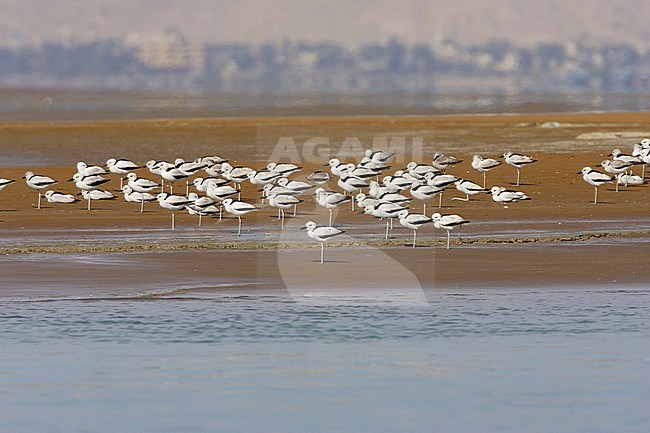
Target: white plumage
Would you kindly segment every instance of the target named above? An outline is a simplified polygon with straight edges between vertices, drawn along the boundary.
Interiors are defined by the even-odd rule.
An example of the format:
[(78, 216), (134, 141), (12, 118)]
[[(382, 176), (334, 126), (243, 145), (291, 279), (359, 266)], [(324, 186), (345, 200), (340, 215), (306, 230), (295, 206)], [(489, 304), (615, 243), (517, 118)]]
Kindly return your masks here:
[(125, 201), (128, 202), (138, 203), (149, 202), (156, 200), (156, 198), (154, 195), (144, 192), (137, 192), (132, 189), (129, 185), (125, 185), (122, 189), (124, 196)]
[(49, 203), (61, 203), (66, 204), (73, 203), (78, 201), (72, 194), (68, 194), (55, 191), (49, 190), (45, 192), (44, 196)]
[(583, 180), (594, 187), (595, 191), (594, 205), (597, 203), (598, 193), (598, 187), (608, 182), (612, 182), (613, 178), (610, 176), (589, 167), (584, 167), (578, 174), (583, 174)]
[(84, 199), (97, 200), (108, 200), (117, 198), (109, 191), (101, 190), (98, 189), (94, 190), (82, 190), (82, 195)]
[(492, 199), (496, 202), (507, 203), (515, 202), (523, 200), (530, 200), (530, 197), (526, 196), (523, 192), (510, 190), (499, 186), (495, 186), (490, 189), (492, 195)]
[(257, 210), (257, 208), (251, 204), (245, 202), (239, 201), (235, 201), (230, 198), (226, 198), (222, 203), (227, 212), (234, 215), (238, 217), (238, 236), (241, 236), (241, 216), (245, 215), (253, 211)]
[(476, 170), (483, 173), (483, 189), (486, 185), (487, 172), (501, 165), (501, 162), (495, 159), (489, 158), (484, 158), (477, 154), (478, 155), (473, 155), (471, 166)]
[(336, 228), (332, 227), (317, 226), (315, 222), (309, 220), (302, 229), (307, 229), (308, 236), (321, 244), (321, 258), (320, 263), (323, 264), (324, 262), (324, 243), (330, 240), (335, 237), (345, 233), (344, 231)]
[(508, 151), (503, 154), (504, 159), (507, 164), (514, 166), (517, 170), (517, 179), (516, 186), (520, 186), (520, 169), (525, 166), (536, 162), (537, 160), (533, 159), (532, 157), (521, 154)]
[(379, 218), (383, 219), (387, 219), (385, 237), (385, 239), (388, 239), (389, 231), (392, 226), (392, 219), (397, 217), (399, 212), (407, 209), (397, 204), (386, 202), (381, 202), (376, 205), (368, 205), (364, 207), (363, 213), (369, 215)]
[(352, 199), (340, 193), (334, 192), (328, 192), (323, 189), (319, 187), (315, 191), (316, 198), (317, 202), (320, 206), (324, 207), (329, 210), (329, 226), (332, 227), (332, 219), (333, 209), (337, 208), (337, 206)]
[(458, 180), (455, 184), (457, 190), (467, 195), (465, 199), (456, 197), (451, 200), (470, 201), (470, 195), (475, 195), (475, 194), (488, 192), (487, 189), (471, 181), (467, 180)]
[(369, 158), (374, 161), (384, 163), (391, 159), (395, 154), (395, 152), (387, 152), (379, 150), (367, 149), (365, 152), (365, 157)]
[(450, 232), (457, 227), (460, 229), (463, 225), (469, 223), (469, 221), (456, 214), (441, 215), (440, 213), (434, 213), (432, 216), (433, 223), (435, 228), (439, 229), (443, 229), (447, 231), (447, 249), (451, 248), (450, 247)]
[(1, 191), (9, 185), (15, 182), (15, 180), (0, 178), (0, 191)]
[(415, 249), (416, 245), (417, 230), (424, 225), (434, 222), (431, 218), (423, 214), (413, 214), (408, 212), (408, 210), (400, 210), (398, 214), (400, 224), (404, 227), (413, 230), (413, 243), (412, 245)]
[(267, 170), (278, 173), (284, 177), (288, 176), (298, 171), (302, 168), (294, 164), (288, 163), (276, 163), (272, 162), (267, 164)]
[(192, 200), (185, 196), (174, 195), (163, 192), (158, 194), (156, 198), (159, 204), (162, 208), (167, 209), (171, 211), (171, 229), (175, 231), (175, 223), (174, 212), (183, 209), (194, 202)]

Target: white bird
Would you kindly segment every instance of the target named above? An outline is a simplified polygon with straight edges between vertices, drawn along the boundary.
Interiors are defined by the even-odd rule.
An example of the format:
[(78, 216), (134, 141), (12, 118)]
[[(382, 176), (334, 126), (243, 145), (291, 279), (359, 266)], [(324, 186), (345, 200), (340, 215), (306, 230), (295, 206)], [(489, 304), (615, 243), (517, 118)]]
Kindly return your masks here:
[(641, 163), (638, 157), (633, 155), (624, 154), (621, 150), (617, 148), (618, 149), (613, 149), (613, 151), (608, 156), (612, 156), (614, 160), (622, 161), (627, 162), (633, 165)]
[(375, 170), (362, 166), (358, 166), (353, 169), (347, 172), (350, 176), (357, 177), (363, 179), (368, 179), (377, 177), (381, 171), (379, 170)]
[(374, 161), (385, 163), (392, 158), (395, 154), (395, 152), (387, 152), (379, 150), (367, 149), (365, 152), (365, 157), (369, 158)]
[(95, 189), (97, 190), (82, 190), (81, 193), (84, 199), (88, 201), (89, 205), (87, 210), (90, 210), (90, 202), (93, 200), (106, 200), (117, 199), (112, 193), (108, 191), (101, 190)]
[[(647, 147), (643, 147), (642, 143), (638, 143), (634, 145), (633, 157), (634, 155), (641, 161), (642, 165), (642, 173), (641, 178), (645, 178), (646, 165), (650, 165), (650, 143)], [(647, 138), (643, 141), (648, 140)]]
[(516, 186), (520, 186), (520, 169), (525, 166), (534, 163), (538, 161), (532, 158), (532, 157), (521, 154), (508, 151), (503, 154), (504, 159), (507, 164), (514, 166), (517, 170), (517, 179)]
[[(344, 164), (338, 158), (334, 158), (329, 160), (329, 162), (324, 166), (329, 166), (331, 172), (333, 176), (340, 177), (344, 173), (349, 171), (351, 168), (350, 164)], [(352, 168), (355, 166), (352, 163)]]
[(415, 162), (409, 162), (406, 167), (406, 170), (413, 176), (417, 179), (422, 179), (426, 175), (430, 173), (437, 173), (440, 171), (431, 165), (419, 164)]
[(585, 181), (586, 182), (594, 187), (595, 191), (595, 195), (594, 204), (598, 203), (597, 202), (598, 194), (598, 187), (608, 182), (612, 182), (613, 178), (603, 173), (593, 169), (590, 167), (585, 167), (577, 174), (582, 174)]
[(460, 180), (458, 177), (450, 174), (438, 173), (431, 173), (424, 176), (428, 185), (441, 189), (439, 196), (439, 208), (443, 207), (442, 206), (442, 200), (444, 191), (446, 187)]
[(639, 186), (645, 183), (644, 177), (635, 175), (630, 175), (626, 173), (621, 173), (616, 176), (618, 184), (623, 184), (626, 186)]
[(427, 184), (435, 187), (444, 188), (455, 183), (461, 179), (456, 176), (450, 174), (440, 173), (427, 173), (424, 178)]
[(302, 167), (289, 163), (277, 163), (271, 162), (267, 164), (267, 169), (272, 172), (279, 173), (281, 176), (286, 177), (296, 172), (300, 171)]
[[(291, 180), (287, 178), (283, 177), (278, 179), (277, 183), (280, 187), (289, 189), (294, 192), (288, 195), (301, 195), (314, 188), (314, 185), (304, 182), (296, 180)], [(293, 216), (295, 216), (297, 207), (295, 205), (293, 211)]]
[(280, 194), (291, 195), (301, 195), (298, 191), (283, 186), (279, 184), (269, 184), (265, 185), (262, 189), (264, 196), (268, 197), (268, 196)]
[(387, 202), (401, 205), (405, 205), (409, 203), (411, 199), (401, 194), (388, 191), (377, 194), (375, 198), (382, 202)]
[(298, 204), (304, 201), (292, 195), (287, 195), (279, 194), (275, 195), (269, 196), (269, 202), (270, 206), (277, 208), (279, 212), (279, 218), (277, 218), (281, 220), (281, 228), (284, 228), (285, 212), (284, 214), (285, 209), (290, 209), (288, 208), (294, 207)]
[(77, 169), (77, 173), (80, 173), (85, 176), (106, 174), (105, 169), (99, 166), (88, 166), (85, 162), (81, 161), (76, 164)]
[(306, 179), (319, 185), (325, 184), (326, 183), (330, 180), (330, 176), (327, 172), (321, 171), (317, 171), (308, 175)]
[(248, 173), (248, 177), (250, 182), (254, 185), (261, 186), (271, 183), (278, 179), (282, 177), (281, 173), (269, 171), (253, 171)]
[(224, 185), (218, 186), (217, 184), (209, 183), (206, 189), (206, 195), (211, 198), (221, 202), (219, 209), (219, 221), (221, 221), (222, 217), (223, 201), (228, 198), (236, 194), (238, 194), (238, 190), (229, 185)]
[(405, 174), (401, 171), (397, 171), (394, 175), (390, 176), (385, 176), (382, 180), (383, 185), (387, 187), (395, 189), (399, 191), (403, 191), (411, 186), (414, 180), (419, 180), (420, 178), (413, 176), (408, 173)]
[(237, 216), (238, 220), (238, 236), (242, 235), (241, 234), (241, 216), (245, 215), (253, 211), (257, 211), (257, 208), (251, 204), (241, 201), (234, 201), (230, 198), (226, 198), (222, 203), (226, 211), (231, 214)]
[(219, 156), (204, 156), (206, 157), (199, 158), (200, 162), (201, 162), (209, 166), (217, 164), (222, 164), (229, 161), (227, 160), (229, 159), (225, 159)]
[(472, 163), (471, 164), (474, 169), (478, 171), (483, 173), (483, 188), (487, 187), (486, 186), (486, 178), (487, 172), (502, 164), (501, 162), (491, 158), (483, 158), (479, 155), (473, 155)]
[(356, 202), (358, 208), (365, 208), (365, 206), (370, 205), (378, 205), (381, 201), (375, 198), (370, 197), (363, 193), (358, 193), (355, 197)]
[(117, 197), (109, 191), (101, 190), (98, 189), (94, 190), (82, 190), (82, 195), (84, 199), (93, 200), (109, 200), (114, 199)]
[(377, 181), (371, 181), (370, 183), (368, 196), (375, 198), (386, 193), (397, 193), (401, 191), (401, 189), (390, 186), (381, 186)]
[(130, 160), (122, 159), (111, 158), (107, 160), (106, 165), (110, 173), (116, 174), (120, 174), (120, 190), (123, 186), (123, 179), (122, 175), (125, 175), (129, 173), (134, 170), (142, 168)]
[(437, 151), (434, 155), (432, 162), (432, 166), (440, 170), (446, 170), (450, 167), (463, 161), (451, 156), (447, 156)]
[[(151, 173), (160, 176), (161, 174), (161, 165), (167, 161), (165, 161), (149, 160), (145, 165), (150, 172)], [(159, 186), (161, 187), (161, 192), (165, 191), (164, 190), (164, 178)]]
[(366, 168), (374, 171), (380, 173), (389, 169), (391, 167), (379, 161), (372, 160), (371, 158), (365, 157), (359, 162), (358, 166)]
[(198, 227), (200, 228), (202, 225), (202, 216), (213, 215), (221, 212), (220, 208), (214, 205), (209, 206), (201, 208), (194, 205), (190, 205), (185, 207), (190, 215), (198, 215)]
[(160, 171), (162, 163), (166, 161), (149, 160), (145, 165), (149, 171), (153, 174), (158, 175), (160, 175)]
[[(370, 186), (366, 180), (352, 176), (347, 173), (343, 173), (339, 179), (337, 183), (339, 187), (348, 193), (353, 194), (359, 191), (363, 188), (367, 188)], [(352, 200), (352, 211), (354, 211), (354, 200)]]
[(329, 222), (330, 228), (332, 225), (332, 217), (333, 209), (337, 208), (338, 205), (352, 199), (343, 194), (336, 192), (329, 192), (325, 191), (321, 186), (315, 190), (314, 194), (316, 195), (317, 203), (321, 206), (329, 210)]
[(517, 191), (509, 190), (503, 187), (495, 186), (490, 189), (492, 196), (493, 201), (503, 203), (512, 203), (524, 200), (530, 200), (530, 197), (526, 196), (523, 192)]
[[(283, 177), (280, 173), (268, 171), (253, 171), (248, 174), (249, 181), (254, 185), (262, 186), (273, 183), (277, 179)], [(262, 196), (262, 205), (266, 196), (265, 190)]]
[(0, 191), (1, 191), (7, 187), (9, 185), (15, 182), (15, 180), (0, 178)]
[(410, 192), (413, 197), (423, 202), (423, 213), (426, 213), (426, 202), (430, 199), (437, 194), (442, 194), (444, 188), (433, 186), (426, 184), (421, 181), (413, 181)]
[(210, 197), (200, 196), (196, 193), (193, 192), (188, 194), (188, 199), (192, 200), (192, 203), (186, 206), (186, 208), (190, 214), (199, 216), (198, 227), (202, 227), (202, 217), (206, 215), (216, 214), (220, 212), (220, 208), (215, 205), (216, 201)]
[(308, 233), (308, 236), (321, 244), (321, 258), (320, 263), (323, 264), (324, 262), (324, 243), (329, 240), (346, 232), (333, 227), (318, 227), (314, 221), (308, 221), (302, 229), (307, 229)]
[[(616, 176), (622, 173), (627, 173), (629, 169), (637, 163), (621, 159), (619, 160), (615, 159), (613, 160), (605, 160), (601, 162), (601, 166), (605, 169), (605, 171)], [(618, 192), (618, 181), (616, 184), (616, 192)]]
[(300, 194), (302, 194), (315, 187), (308, 183), (296, 180), (290, 180), (284, 177), (277, 180), (277, 184), (281, 186), (292, 190)]
[(385, 239), (388, 239), (389, 229), (392, 228), (392, 220), (397, 217), (399, 212), (407, 209), (397, 204), (381, 202), (377, 205), (369, 205), (365, 206), (363, 213), (382, 219), (387, 219), (386, 228)]
[(85, 175), (78, 172), (73, 175), (71, 181), (74, 181), (77, 188), (88, 191), (97, 189), (100, 186), (110, 181), (111, 180), (100, 175)]
[(156, 197), (150, 193), (142, 192), (136, 192), (127, 184), (122, 187), (121, 191), (123, 192), (124, 198), (126, 202), (141, 203), (155, 201)]
[(213, 183), (209, 183), (206, 189), (206, 195), (218, 201), (222, 201), (238, 193), (237, 189), (229, 185), (223, 185), (219, 186)]
[(170, 194), (173, 194), (173, 185), (176, 181), (181, 179), (185, 179), (189, 177), (186, 173), (177, 168), (173, 165), (167, 162), (163, 162), (160, 166), (160, 175), (162, 179), (167, 181), (169, 185)]
[(38, 200), (37, 209), (41, 209), (41, 189), (44, 189), (57, 183), (58, 181), (54, 180), (50, 177), (41, 175), (37, 175), (30, 171), (27, 171), (22, 179), (25, 179), (27, 186), (38, 191)]
[(467, 195), (465, 199), (457, 197), (452, 198), (452, 200), (466, 201), (470, 201), (470, 195), (474, 195), (480, 193), (488, 192), (487, 189), (471, 181), (467, 180), (463, 180), (461, 179), (455, 183), (457, 190)]
[(241, 183), (249, 179), (249, 173), (256, 171), (251, 168), (247, 167), (235, 167), (228, 163), (222, 163), (222, 176), (228, 180), (233, 182), (238, 191), (238, 199), (242, 198), (241, 197)]
[(129, 186), (132, 191), (141, 194), (141, 207), (140, 211), (142, 214), (144, 207), (144, 202), (150, 200), (146, 200), (146, 194), (152, 193), (154, 189), (156, 189), (162, 185), (151, 180), (146, 178), (138, 177), (136, 173), (131, 172), (127, 174), (127, 186)]
[(49, 203), (62, 203), (66, 204), (73, 203), (78, 201), (72, 194), (68, 194), (55, 191), (49, 190), (45, 192), (44, 196)]
[(229, 182), (224, 179), (220, 178), (213, 178), (209, 177), (205, 178), (200, 177), (196, 177), (192, 182), (195, 188), (198, 192), (205, 193), (207, 192), (208, 185), (212, 183), (215, 186), (220, 186), (225, 185)]
[(175, 230), (175, 221), (174, 212), (185, 209), (185, 208), (194, 202), (186, 196), (174, 195), (163, 192), (157, 195), (157, 200), (159, 204), (162, 208), (167, 209), (171, 211), (171, 230)]
[(186, 196), (189, 192), (189, 178), (196, 175), (200, 171), (207, 167), (207, 164), (202, 162), (200, 157), (194, 160), (195, 161), (187, 162), (181, 158), (177, 158), (174, 163), (174, 167), (179, 170), (183, 173), (187, 175), (186, 182)]
[(220, 163), (216, 163), (214, 164), (209, 164), (204, 168), (204, 172), (211, 178), (216, 178), (222, 174), (222, 164)]
[(177, 158), (174, 162), (174, 167), (181, 171), (189, 176), (194, 176), (200, 171), (207, 167), (207, 163), (202, 162), (201, 158), (197, 158), (196, 160), (187, 162), (181, 158)]
[[(469, 223), (469, 221), (456, 214), (444, 215), (439, 214), (441, 213), (434, 213), (432, 216), (433, 223), (435, 228), (440, 229), (445, 229), (447, 232), (447, 249), (451, 248), (450, 247), (450, 231), (457, 227), (461, 229), (463, 224)], [(460, 240), (460, 233), (459, 238)]]
[(413, 243), (412, 245), (414, 249), (416, 245), (417, 230), (424, 225), (433, 222), (432, 218), (429, 217), (423, 214), (419, 214), (409, 213), (408, 210), (403, 210), (398, 212), (398, 216), (400, 224), (404, 227), (413, 230)]
[[(73, 177), (71, 180), (75, 181), (75, 186), (82, 191), (90, 191), (98, 189), (102, 185), (110, 181), (110, 179), (102, 177), (101, 175), (84, 175), (78, 172)], [(91, 199), (88, 195), (83, 197), (87, 199), (88, 205), (88, 210), (91, 210)]]

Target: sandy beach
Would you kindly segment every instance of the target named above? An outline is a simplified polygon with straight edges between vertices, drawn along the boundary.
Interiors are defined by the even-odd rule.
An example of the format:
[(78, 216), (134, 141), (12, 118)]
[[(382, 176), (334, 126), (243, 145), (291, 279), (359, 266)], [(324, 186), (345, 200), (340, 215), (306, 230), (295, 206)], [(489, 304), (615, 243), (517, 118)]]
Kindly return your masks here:
[[(593, 205), (593, 189), (576, 173), (584, 166), (597, 167), (615, 146), (630, 153), (632, 144), (649, 135), (650, 113), (609, 113), (435, 117), (261, 118), (93, 122), (6, 122), (0, 124), (0, 177), (18, 180), (1, 192), (0, 229), (2, 259), (0, 296), (101, 296), (158, 294), (190, 289), (209, 290), (233, 288), (305, 290), (357, 288), (426, 288), (576, 286), (593, 285), (609, 287), (646, 284), (641, 262), (650, 241), (650, 186), (615, 189), (613, 184), (600, 188), (599, 204)], [(453, 154), (465, 160), (448, 172), (481, 183), (483, 177), (469, 166), (472, 153), (498, 158), (506, 149), (527, 153), (540, 161), (522, 170), (522, 186), (517, 187), (533, 199), (505, 207), (483, 194), (466, 203), (450, 199), (463, 196), (453, 188), (444, 194), (442, 210), (433, 199), (426, 212), (456, 213), (471, 221), (462, 231), (462, 245), (456, 237), (450, 251), (444, 250), (445, 232), (427, 226), (418, 233), (418, 249), (409, 248), (413, 233), (397, 225), (388, 240), (383, 240), (384, 224), (346, 208), (336, 211), (335, 222), (347, 234), (327, 247), (323, 267), (317, 262), (319, 250), (298, 228), (309, 220), (326, 224), (328, 211), (316, 206), (312, 196), (304, 196), (296, 217), (289, 218), (283, 231), (276, 219), (277, 212), (266, 205), (253, 215), (244, 216), (243, 237), (236, 238), (236, 218), (206, 218), (198, 229), (196, 216), (176, 214), (176, 231), (169, 230), (170, 214), (153, 202), (140, 214), (138, 205), (121, 200), (94, 202), (90, 212), (83, 201), (68, 205), (44, 203), (44, 209), (35, 209), (37, 194), (20, 179), (28, 169), (58, 179), (57, 191), (77, 193), (70, 179), (77, 161), (99, 164), (111, 157), (129, 158), (143, 164), (148, 159), (192, 158), (217, 154), (239, 165), (264, 168), (282, 138), (290, 137), (301, 157), (305, 157), (304, 143), (314, 137), (326, 137), (328, 145), (320, 146), (321, 160), (313, 152), (298, 162), (304, 168), (295, 178), (302, 179), (352, 142), (368, 148), (380, 137), (404, 137), (403, 152), (391, 171), (403, 167), (417, 151), (421, 162), (429, 163), (435, 151)], [(503, 165), (488, 174), (488, 184), (514, 188), (515, 168)], [(260, 193), (246, 183), (241, 197), (258, 206)], [(108, 189), (119, 189), (119, 179), (114, 175)], [(421, 211), (421, 203), (412, 201), (413, 211)], [(185, 191), (179, 182), (174, 191)], [(138, 173), (153, 178), (145, 169)]]

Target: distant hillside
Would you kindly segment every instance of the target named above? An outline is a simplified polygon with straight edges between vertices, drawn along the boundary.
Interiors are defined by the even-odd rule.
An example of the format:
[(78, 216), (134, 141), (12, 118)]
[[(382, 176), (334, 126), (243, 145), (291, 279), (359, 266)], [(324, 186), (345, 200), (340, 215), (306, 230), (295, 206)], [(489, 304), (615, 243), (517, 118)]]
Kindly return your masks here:
[(35, 42), (68, 39), (80, 41), (117, 37), (132, 32), (152, 32), (177, 29), (192, 42), (240, 41), (245, 42), (280, 41), (286, 38), (309, 41), (367, 42), (395, 38), (408, 42), (430, 42), (446, 38), (465, 43), (474, 43), (500, 39), (521, 44), (575, 40), (624, 42), (647, 48), (650, 38), (650, 2), (642, 0), (386, 0), (238, 0), (82, 0), (3, 0), (0, 16), (0, 41), (4, 46), (10, 41), (25, 40)]

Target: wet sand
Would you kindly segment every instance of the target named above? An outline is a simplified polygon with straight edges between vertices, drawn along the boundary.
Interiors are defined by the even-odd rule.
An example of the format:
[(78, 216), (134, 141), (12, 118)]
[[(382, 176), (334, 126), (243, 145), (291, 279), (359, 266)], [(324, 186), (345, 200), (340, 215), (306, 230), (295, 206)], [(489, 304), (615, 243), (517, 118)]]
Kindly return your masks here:
[[(650, 113), (384, 118), (291, 118), (116, 122), (1, 123), (2, 162), (26, 160), (0, 170), (0, 176), (19, 180), (0, 193), (0, 251), (4, 253), (0, 268), (1, 296), (101, 296), (169, 292), (178, 289), (283, 288), (289, 291), (346, 288), (420, 288), (594, 286), (638, 285), (648, 281), (641, 267), (650, 239), (650, 186), (630, 187), (615, 193), (613, 184), (600, 189), (598, 206), (592, 203), (594, 190), (576, 172), (586, 165), (597, 166), (615, 146), (628, 152), (650, 127)], [(404, 160), (396, 162), (395, 169), (407, 163), (413, 136), (424, 137), (423, 162), (429, 162), (435, 149), (461, 157), (464, 162), (448, 172), (480, 182), (483, 178), (468, 165), (474, 152), (498, 157), (504, 150), (525, 151), (540, 161), (522, 170), (522, 189), (532, 200), (503, 207), (484, 194), (466, 203), (449, 200), (462, 195), (453, 189), (444, 195), (442, 213), (458, 213), (472, 222), (463, 229), (463, 244), (444, 250), (444, 232), (424, 227), (418, 235), (420, 248), (408, 248), (413, 233), (397, 225), (388, 241), (383, 240), (384, 223), (345, 209), (336, 212), (336, 224), (346, 231), (346, 237), (326, 249), (326, 265), (317, 264), (319, 251), (298, 228), (310, 219), (322, 224), (327, 221), (327, 212), (315, 205), (308, 195), (296, 218), (290, 218), (285, 229), (280, 231), (275, 211), (267, 207), (244, 219), (244, 237), (235, 237), (236, 219), (204, 219), (203, 228), (197, 228), (197, 217), (177, 213), (175, 232), (169, 230), (170, 214), (152, 202), (139, 214), (139, 206), (119, 200), (93, 203), (93, 211), (87, 211), (85, 201), (69, 205), (46, 204), (40, 211), (34, 208), (37, 195), (20, 180), (27, 168), (60, 180), (55, 190), (77, 193), (72, 183), (64, 182), (72, 175), (77, 159), (98, 164), (113, 156), (130, 158), (142, 163), (149, 159), (191, 158), (215, 154), (255, 168), (264, 167), (279, 137), (293, 136), (299, 150), (308, 137), (330, 137), (330, 153), (335, 153), (347, 136), (358, 137), (363, 148), (372, 146), (372, 136), (407, 135)], [(511, 187), (517, 171), (504, 165), (488, 173), (488, 184)], [(321, 168), (324, 161), (299, 161), (305, 174)], [(246, 185), (242, 197), (259, 204), (258, 192)], [(427, 213), (439, 210), (432, 199)], [(109, 189), (117, 189), (120, 181), (114, 178)], [(421, 211), (421, 203), (414, 201), (410, 206)], [(184, 191), (179, 182), (174, 190)]]

